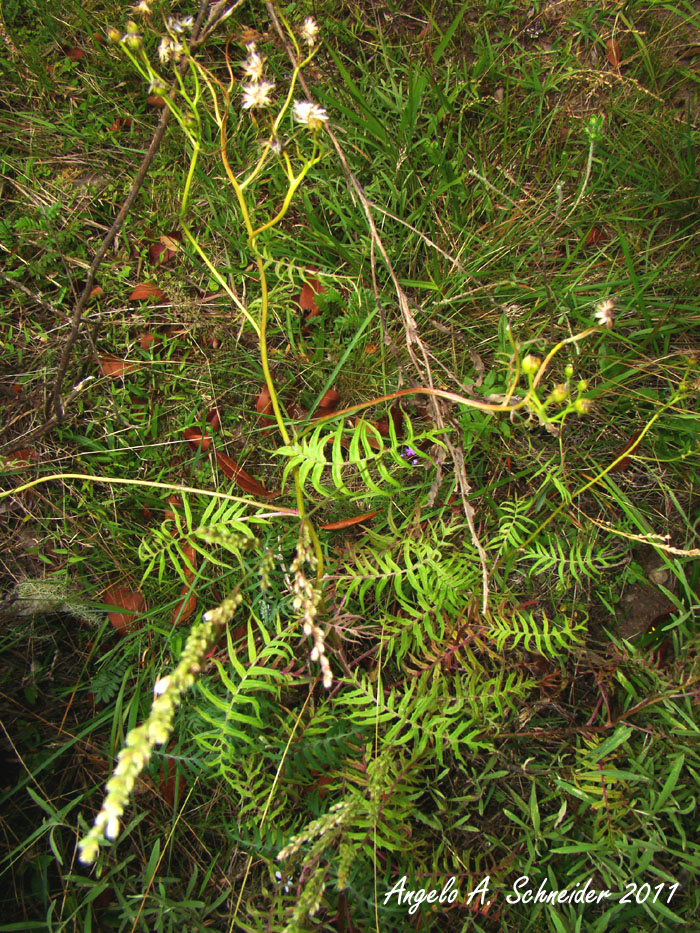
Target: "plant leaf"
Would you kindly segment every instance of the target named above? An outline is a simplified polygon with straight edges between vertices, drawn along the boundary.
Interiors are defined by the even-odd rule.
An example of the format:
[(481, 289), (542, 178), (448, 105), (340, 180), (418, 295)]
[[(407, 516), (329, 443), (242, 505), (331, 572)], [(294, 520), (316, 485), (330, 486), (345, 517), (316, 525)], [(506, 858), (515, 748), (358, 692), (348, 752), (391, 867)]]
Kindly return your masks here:
[(149, 298), (154, 298), (159, 301), (166, 300), (166, 296), (162, 289), (151, 283), (142, 283), (135, 287), (129, 297), (129, 300), (141, 300)]
[(340, 530), (363, 522), (380, 513), (383, 510), (379, 509), (349, 518), (319, 526), (322, 530)]
[(276, 495), (276, 493), (267, 491), (259, 482), (240, 466), (233, 459), (218, 451), (214, 451), (219, 466), (224, 474), (233, 480), (245, 491), (252, 495), (270, 498)]

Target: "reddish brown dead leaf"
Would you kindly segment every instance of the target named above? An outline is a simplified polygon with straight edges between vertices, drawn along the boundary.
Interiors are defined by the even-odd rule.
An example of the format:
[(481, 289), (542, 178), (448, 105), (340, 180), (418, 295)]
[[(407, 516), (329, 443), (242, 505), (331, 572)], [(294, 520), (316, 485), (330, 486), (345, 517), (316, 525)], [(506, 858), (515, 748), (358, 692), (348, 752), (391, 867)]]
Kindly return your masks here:
[(339, 393), (332, 389), (329, 389), (322, 398), (319, 407), (331, 410), (332, 411), (336, 410), (340, 401), (340, 397)]
[(182, 234), (177, 231), (174, 231), (169, 234), (161, 236), (158, 242), (151, 244), (148, 251), (149, 258), (152, 262), (163, 264), (171, 261), (178, 253), (182, 239)]
[(15, 451), (10, 455), (9, 454), (8, 459), (21, 462), (29, 463), (38, 461), (39, 457), (38, 453), (35, 449), (29, 448), (22, 448)]
[(184, 430), (184, 436), (187, 441), (189, 447), (193, 450), (201, 450), (206, 453), (211, 447), (211, 437), (202, 433), (201, 429), (193, 427), (189, 427)]
[[(613, 456), (613, 460), (617, 460), (621, 456), (635, 446), (641, 435), (642, 431), (635, 433), (632, 439), (618, 448)], [(626, 471), (630, 466), (632, 462), (632, 456), (627, 456), (609, 470), (609, 472), (617, 473)]]
[(335, 522), (329, 523), (319, 526), (322, 530), (341, 530), (364, 522), (380, 513), (383, 510), (376, 510)]
[(364, 352), (368, 355), (372, 355), (376, 353), (378, 349), (377, 345), (373, 343), (369, 343), (371, 344), (366, 345)]
[(162, 109), (166, 106), (164, 98), (162, 96), (154, 94), (148, 95), (146, 103), (150, 107), (158, 109)]
[(197, 597), (193, 592), (188, 595), (189, 589), (189, 584), (183, 584), (181, 591), (183, 597), (173, 608), (171, 619), (172, 624), (185, 622), (194, 614), (197, 608)]
[(220, 468), (225, 475), (232, 479), (246, 492), (253, 495), (267, 498), (271, 498), (277, 494), (267, 491), (259, 482), (236, 463), (233, 459), (218, 451), (215, 451), (216, 458)]
[(322, 398), (319, 405), (315, 411), (312, 420), (315, 420), (329, 415), (335, 412), (339, 406), (340, 396), (335, 390), (329, 389)]
[(117, 378), (125, 375), (135, 369), (134, 364), (114, 356), (109, 355), (97, 358), (102, 372), (106, 376), (112, 378)]
[(157, 335), (152, 333), (145, 333), (139, 336), (139, 345), (141, 349), (146, 350), (150, 349), (153, 346), (157, 346), (160, 341)]
[(177, 773), (177, 765), (174, 759), (170, 757), (166, 757), (160, 772), (160, 793), (169, 806), (174, 806), (176, 797), (182, 803), (184, 792), (187, 786), (185, 776)]
[(619, 70), (620, 60), (620, 47), (618, 41), (613, 38), (609, 38), (606, 43), (606, 53), (608, 61), (612, 67)]
[(127, 118), (117, 117), (110, 126), (109, 129), (112, 132), (117, 132), (122, 129), (129, 130), (131, 127), (131, 118)]
[(211, 409), (206, 416), (206, 420), (208, 427), (203, 432), (201, 428), (193, 426), (189, 427), (184, 430), (184, 435), (191, 449), (196, 450), (200, 449), (205, 452), (209, 450), (212, 442), (211, 433), (219, 429), (221, 424), (220, 415), (217, 409)]
[(320, 309), (316, 301), (316, 295), (326, 293), (325, 289), (318, 279), (309, 277), (308, 281), (303, 284), (299, 299), (299, 303), (303, 311), (307, 312), (306, 316), (306, 320), (314, 317), (320, 314)]
[(193, 545), (188, 542), (182, 548), (182, 552), (187, 562), (183, 566), (184, 574), (189, 583), (193, 579), (197, 566), (197, 552)]
[(69, 60), (74, 61), (78, 61), (82, 60), (85, 56), (85, 51), (77, 47), (75, 47), (70, 49), (66, 52), (66, 56)]
[(162, 289), (151, 283), (142, 283), (135, 287), (129, 297), (129, 300), (141, 300), (149, 298), (153, 298), (157, 300), (162, 300), (166, 299), (166, 296)]
[(271, 397), (268, 386), (266, 384), (262, 389), (256, 401), (255, 406), (256, 410), (259, 414), (268, 415), (272, 412), (272, 406)]
[(255, 407), (257, 412), (260, 414), (262, 423), (266, 426), (262, 433), (264, 435), (270, 434), (271, 426), (275, 420), (271, 417), (273, 409), (270, 392), (266, 384), (262, 389), (256, 401)]
[(102, 298), (105, 295), (103, 290), (100, 286), (96, 286), (91, 290), (89, 300)]
[[(172, 495), (166, 499), (165, 502), (173, 507), (173, 509), (177, 509), (182, 508), (182, 501), (180, 496), (176, 495)], [(172, 509), (166, 509), (164, 515), (165, 519), (175, 519), (175, 514)]]
[(588, 234), (585, 241), (585, 245), (588, 246), (594, 245), (605, 240), (605, 233), (603, 229), (594, 226)]
[(138, 615), (145, 609), (145, 600), (140, 590), (132, 590), (124, 585), (114, 584), (108, 588), (103, 597), (105, 603), (119, 608), (120, 611), (115, 610), (108, 613), (109, 621), (116, 631), (122, 636), (139, 627)]

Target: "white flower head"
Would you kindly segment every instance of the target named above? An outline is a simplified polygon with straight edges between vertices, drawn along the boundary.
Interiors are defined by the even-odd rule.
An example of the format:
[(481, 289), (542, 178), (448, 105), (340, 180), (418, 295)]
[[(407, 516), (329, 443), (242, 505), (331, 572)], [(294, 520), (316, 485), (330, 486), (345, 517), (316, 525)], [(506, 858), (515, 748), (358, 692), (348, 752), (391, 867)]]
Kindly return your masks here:
[(132, 13), (139, 15), (148, 15), (151, 13), (150, 0), (139, 0), (132, 8)]
[(247, 46), (248, 55), (245, 61), (241, 63), (246, 78), (255, 83), (261, 80), (263, 73), (263, 68), (265, 59), (261, 57), (257, 51), (254, 43), (249, 43)]
[(187, 27), (185, 26), (183, 21), (169, 15), (166, 26), (168, 30), (171, 34), (181, 34), (185, 31)]
[(158, 56), (162, 64), (166, 64), (170, 59), (170, 52), (171, 40), (167, 37), (162, 37), (158, 47)]
[(594, 316), (599, 324), (608, 328), (612, 328), (614, 320), (613, 311), (615, 307), (615, 302), (611, 299), (606, 299), (597, 304)]
[(310, 16), (305, 19), (301, 29), (301, 37), (309, 45), (310, 49), (315, 43), (319, 28), (313, 17)]
[(270, 95), (275, 86), (274, 82), (264, 81), (258, 81), (243, 87), (243, 101), (242, 105), (243, 109), (251, 109), (269, 106), (271, 102)]
[(163, 694), (167, 689), (169, 685), (170, 681), (170, 676), (166, 676), (161, 678), (155, 683), (153, 692), (155, 696), (159, 696)]
[(293, 108), (294, 117), (299, 122), (308, 126), (311, 132), (317, 131), (321, 127), (322, 123), (327, 122), (328, 116), (325, 110), (315, 103), (308, 101), (295, 101)]

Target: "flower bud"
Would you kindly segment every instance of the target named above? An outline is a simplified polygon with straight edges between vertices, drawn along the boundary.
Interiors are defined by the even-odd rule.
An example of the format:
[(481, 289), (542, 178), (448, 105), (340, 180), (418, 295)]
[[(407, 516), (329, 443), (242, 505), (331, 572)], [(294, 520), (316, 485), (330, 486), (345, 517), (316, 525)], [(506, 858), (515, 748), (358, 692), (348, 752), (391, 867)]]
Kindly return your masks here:
[(534, 355), (528, 354), (522, 361), (522, 370), (525, 375), (535, 375), (541, 364), (541, 360)]

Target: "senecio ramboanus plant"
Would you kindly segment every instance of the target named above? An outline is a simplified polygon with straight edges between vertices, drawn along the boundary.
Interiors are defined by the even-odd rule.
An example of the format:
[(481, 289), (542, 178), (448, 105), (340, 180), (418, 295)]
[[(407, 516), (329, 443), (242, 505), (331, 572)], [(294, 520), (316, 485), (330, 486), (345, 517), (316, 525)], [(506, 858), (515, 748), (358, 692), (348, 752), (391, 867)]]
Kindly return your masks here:
[[(284, 420), (269, 367), (266, 340), (269, 304), (266, 273), (259, 238), (283, 220), (298, 188), (325, 153), (323, 129), (329, 118), (325, 110), (313, 101), (294, 97), (300, 71), (311, 61), (318, 48), (318, 26), (309, 16), (296, 33), (280, 15), (296, 57), (286, 93), (278, 95), (276, 82), (266, 75), (266, 59), (253, 41), (246, 45), (246, 55), (235, 71), (225, 50), (229, 81), (225, 84), (199, 62), (188, 47), (194, 24), (193, 17), (167, 18), (157, 49), (157, 62), (150, 61), (141, 32), (150, 27), (153, 16), (148, 0), (141, 0), (131, 10), (142, 21), (128, 20), (124, 32), (109, 29), (109, 38), (120, 46), (149, 85), (150, 92), (161, 97), (183, 131), (190, 147), (190, 160), (181, 201), (180, 222), (185, 237), (258, 338), (262, 368), (284, 450), (293, 450), (310, 426), (293, 436)], [(175, 713), (185, 692), (195, 684), (210, 651), (244, 599), (239, 589), (194, 624), (175, 669), (156, 681), (151, 712), (145, 723), (130, 731), (107, 786), (105, 799), (92, 827), (79, 842), (80, 861), (90, 865), (96, 860), (101, 843), (119, 836), (121, 820), (139, 773), (147, 766), (156, 746), (166, 745), (172, 731)], [(235, 196), (259, 277), (261, 298), (259, 314), (254, 317), (204, 251), (186, 220), (190, 191), (202, 143), (202, 121), (208, 112), (218, 128), (220, 158)], [(565, 367), (565, 381), (543, 392), (543, 379), (559, 350), (613, 324), (614, 301), (605, 299), (596, 309), (596, 324), (560, 342), (542, 358), (528, 352), (523, 358), (509, 327), (507, 331), (512, 350), (506, 393), (482, 401), (435, 388), (404, 389), (317, 419), (314, 425), (361, 411), (371, 406), (415, 392), (493, 413), (527, 412), (554, 431), (571, 412), (583, 416), (591, 406), (585, 381), (578, 381), (572, 398), (573, 366)], [(303, 484), (295, 467), (293, 474), (300, 533), (289, 579), (294, 613), (303, 633), (310, 643), (310, 661), (319, 665), (322, 684), (328, 690), (334, 681), (319, 615), (322, 607), (323, 555), (318, 535), (306, 514)], [(261, 147), (246, 170), (234, 173), (228, 158), (227, 120), (234, 105), (256, 122)], [(253, 223), (253, 206), (265, 201), (252, 193), (273, 162), (287, 181), (287, 190), (277, 211), (264, 222)], [(261, 556), (259, 568), (263, 587), (270, 581), (271, 561), (269, 551)], [(221, 530), (199, 536), (216, 545)], [(224, 19), (240, 4), (234, 2), (223, 14)]]

